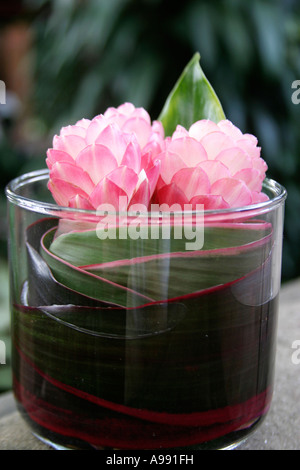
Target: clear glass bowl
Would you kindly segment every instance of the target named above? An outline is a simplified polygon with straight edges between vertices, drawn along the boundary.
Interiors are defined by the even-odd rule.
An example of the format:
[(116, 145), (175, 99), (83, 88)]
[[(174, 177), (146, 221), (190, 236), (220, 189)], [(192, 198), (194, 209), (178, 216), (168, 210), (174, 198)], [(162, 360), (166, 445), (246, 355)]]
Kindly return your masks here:
[[(155, 227), (155, 237), (118, 237), (112, 239), (99, 235), (99, 213), (58, 207), (52, 200), (47, 187), (48, 171), (38, 171), (17, 178), (7, 186), (11, 291), (13, 388), (18, 407), (35, 435), (59, 449), (220, 449), (233, 447), (255, 429), (267, 413), (271, 403), (276, 344), (276, 333), (281, 271), (281, 259), (285, 189), (273, 180), (264, 180), (264, 190), (270, 200), (252, 206), (216, 211), (207, 211), (198, 218), (196, 213), (188, 215), (202, 236), (203, 246), (186, 249), (188, 240), (174, 235), (181, 214), (172, 214), (168, 220), (160, 214), (146, 214), (143, 220), (147, 228), (150, 218)], [(163, 236), (162, 228), (169, 225), (169, 237)], [(132, 222), (132, 214), (128, 214), (127, 225)]]

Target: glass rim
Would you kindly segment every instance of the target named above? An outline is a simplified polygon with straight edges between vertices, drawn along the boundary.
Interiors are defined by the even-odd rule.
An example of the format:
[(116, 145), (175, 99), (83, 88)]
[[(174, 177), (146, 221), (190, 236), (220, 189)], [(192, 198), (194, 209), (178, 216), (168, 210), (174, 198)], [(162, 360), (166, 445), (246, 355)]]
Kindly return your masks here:
[[(17, 193), (17, 189), (36, 182), (41, 182), (49, 179), (49, 169), (42, 169), (40, 170), (35, 170), (31, 172), (25, 173), (11, 180), (5, 187), (5, 193), (8, 201), (23, 208), (31, 211), (50, 215), (52, 216), (61, 212), (73, 214), (86, 214), (99, 216), (99, 211), (73, 208), (66, 206), (60, 206), (54, 202), (45, 202), (23, 196)], [(263, 189), (268, 189), (275, 196), (265, 201), (248, 205), (222, 209), (212, 209), (201, 211), (206, 215), (226, 215), (234, 213), (245, 213), (255, 211), (264, 212), (284, 202), (287, 196), (287, 192), (285, 187), (273, 179), (266, 177), (263, 183)], [(196, 214), (197, 210), (186, 211), (182, 210), (180, 211), (165, 211), (166, 214), (171, 213), (175, 215), (185, 213)], [(120, 215), (125, 214), (130, 216), (131, 212), (124, 212), (114, 211)], [(155, 216), (155, 211), (148, 211), (145, 215)], [(163, 212), (156, 212), (157, 215), (162, 216)]]

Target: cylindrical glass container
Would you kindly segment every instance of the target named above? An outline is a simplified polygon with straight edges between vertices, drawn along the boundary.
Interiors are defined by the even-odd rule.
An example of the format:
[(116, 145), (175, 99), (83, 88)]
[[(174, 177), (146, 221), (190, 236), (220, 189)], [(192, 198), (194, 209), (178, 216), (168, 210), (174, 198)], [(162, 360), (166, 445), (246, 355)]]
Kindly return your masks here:
[(270, 200), (255, 205), (239, 208), (195, 213), (165, 212), (118, 214), (63, 208), (53, 203), (47, 187), (48, 171), (40, 171), (24, 175), (12, 181), (5, 190), (8, 199), (11, 290), (13, 388), (19, 410), (36, 436), (58, 449), (221, 449), (233, 447), (257, 427), (269, 409), (272, 395), (276, 342), (276, 331), (281, 272), (281, 260), (285, 189), (274, 181), (266, 179), (263, 188)]

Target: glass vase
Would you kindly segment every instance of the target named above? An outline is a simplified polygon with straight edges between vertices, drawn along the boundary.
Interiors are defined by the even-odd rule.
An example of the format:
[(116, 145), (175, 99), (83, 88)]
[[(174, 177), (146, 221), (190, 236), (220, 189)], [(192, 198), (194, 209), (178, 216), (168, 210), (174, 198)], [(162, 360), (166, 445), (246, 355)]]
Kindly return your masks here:
[(11, 281), (11, 318), (13, 389), (18, 408), (34, 434), (57, 449), (118, 449), (122, 450), (173, 449), (222, 449), (234, 447), (256, 429), (270, 409), (273, 388), (279, 289), (280, 285), (285, 189), (273, 180), (266, 179), (263, 188), (270, 200), (259, 204), (240, 208), (194, 213), (166, 212), (115, 214), (64, 208), (53, 203), (47, 185), (48, 171), (38, 171), (18, 177), (7, 186), (9, 225), (9, 250)]

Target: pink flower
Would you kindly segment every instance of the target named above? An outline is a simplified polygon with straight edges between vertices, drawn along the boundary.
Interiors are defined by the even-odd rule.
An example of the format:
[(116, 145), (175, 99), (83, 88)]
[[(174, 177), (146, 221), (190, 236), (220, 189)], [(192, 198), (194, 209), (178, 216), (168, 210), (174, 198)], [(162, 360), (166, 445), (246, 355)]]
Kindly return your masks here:
[(55, 200), (59, 205), (75, 208), (95, 210), (102, 204), (113, 204), (116, 210), (126, 210), (135, 203), (148, 207), (155, 188), (159, 174), (160, 163), (155, 157), (160, 152), (164, 136), (161, 124), (154, 121), (152, 125), (148, 113), (142, 108), (135, 108), (131, 103), (126, 103), (118, 108), (109, 108), (104, 115), (100, 115), (91, 120), (83, 119), (79, 121), (74, 125), (62, 128), (59, 135), (54, 136), (52, 149), (48, 149), (46, 162), (50, 172), (50, 176), (48, 186)]
[(161, 171), (155, 195), (156, 202), (160, 204), (165, 203), (171, 205), (176, 203), (181, 205), (190, 204), (194, 207), (198, 204), (204, 204), (204, 209), (219, 209), (244, 206), (267, 200), (267, 196), (262, 193), (262, 183), (266, 175), (267, 165), (260, 156), (260, 149), (257, 145), (257, 139), (252, 135), (243, 133), (227, 119), (216, 124), (208, 119), (195, 122), (188, 130), (178, 125), (172, 136), (165, 139), (165, 146), (159, 157), (161, 161)]

